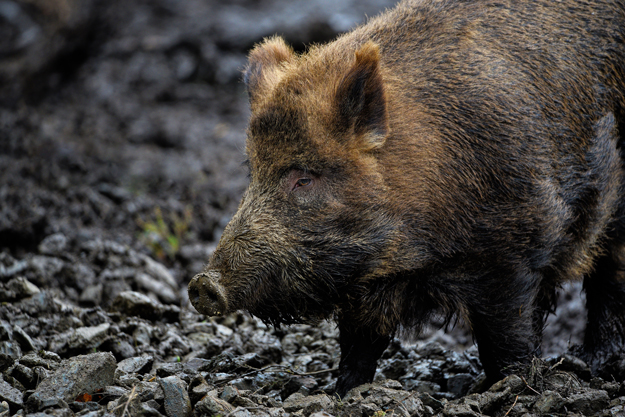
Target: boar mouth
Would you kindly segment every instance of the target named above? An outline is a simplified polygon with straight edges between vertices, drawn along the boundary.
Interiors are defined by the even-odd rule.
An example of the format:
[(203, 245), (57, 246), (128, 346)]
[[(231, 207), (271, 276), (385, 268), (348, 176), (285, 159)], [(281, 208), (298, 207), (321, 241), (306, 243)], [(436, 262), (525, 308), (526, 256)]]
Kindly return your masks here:
[(228, 313), (228, 304), (225, 291), (223, 287), (219, 282), (221, 274), (217, 271), (213, 270), (209, 270), (195, 275), (190, 282), (188, 288), (189, 299), (198, 312), (210, 316), (219, 316)]

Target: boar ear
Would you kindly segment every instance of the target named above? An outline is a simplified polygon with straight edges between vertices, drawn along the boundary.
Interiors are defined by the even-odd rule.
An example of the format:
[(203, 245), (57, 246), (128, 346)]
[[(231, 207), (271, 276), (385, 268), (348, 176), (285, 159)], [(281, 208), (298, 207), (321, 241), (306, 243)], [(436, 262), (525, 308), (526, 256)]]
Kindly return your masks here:
[(370, 41), (361, 47), (355, 54), (355, 61), (340, 81), (336, 90), (336, 104), (341, 126), (350, 130), (363, 141), (362, 145), (366, 151), (383, 146), (388, 130), (388, 125), (385, 92), (379, 64), (379, 48), (374, 42)]
[(253, 102), (258, 95), (268, 87), (278, 82), (280, 78), (280, 64), (290, 60), (295, 56), (294, 52), (290, 46), (279, 36), (275, 36), (267, 39), (254, 47), (249, 54), (248, 63), (245, 69), (243, 78), (247, 88), (250, 99)]

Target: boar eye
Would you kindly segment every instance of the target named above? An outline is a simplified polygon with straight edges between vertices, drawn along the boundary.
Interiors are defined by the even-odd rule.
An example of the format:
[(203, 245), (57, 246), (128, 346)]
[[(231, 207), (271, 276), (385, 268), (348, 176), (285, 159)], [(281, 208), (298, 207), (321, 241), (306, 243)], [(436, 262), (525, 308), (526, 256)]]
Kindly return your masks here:
[(301, 178), (297, 180), (293, 188), (294, 189), (301, 187), (305, 187), (311, 185), (312, 183), (312, 179), (310, 178)]

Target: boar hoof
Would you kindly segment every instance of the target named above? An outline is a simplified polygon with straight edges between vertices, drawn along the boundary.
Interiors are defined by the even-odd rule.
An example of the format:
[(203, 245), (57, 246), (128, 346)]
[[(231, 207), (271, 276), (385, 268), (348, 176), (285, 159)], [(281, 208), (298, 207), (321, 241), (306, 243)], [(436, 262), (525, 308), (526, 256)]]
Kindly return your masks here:
[(219, 273), (215, 271), (209, 271), (198, 274), (191, 279), (188, 289), (189, 298), (193, 306), (201, 313), (210, 316), (224, 315), (227, 310), (227, 302), (224, 290), (218, 281), (220, 277)]

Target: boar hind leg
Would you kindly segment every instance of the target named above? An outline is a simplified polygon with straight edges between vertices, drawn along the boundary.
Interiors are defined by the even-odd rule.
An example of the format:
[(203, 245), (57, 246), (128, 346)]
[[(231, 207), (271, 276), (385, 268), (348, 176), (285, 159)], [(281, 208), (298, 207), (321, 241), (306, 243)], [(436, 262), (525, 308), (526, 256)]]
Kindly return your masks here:
[(593, 374), (610, 378), (622, 378), (625, 374), (622, 361), (625, 357), (624, 345), (625, 339), (625, 242), (618, 242), (597, 260), (594, 271), (584, 278), (584, 286), (588, 316), (583, 346), (580, 355), (590, 366)]
[(351, 323), (346, 320), (339, 320), (339, 329), (340, 333), (339, 340), (341, 351), (341, 357), (339, 365), (339, 376), (336, 383), (336, 393), (341, 399), (349, 390), (362, 384), (372, 382), (376, 369), (378, 360), (381, 356), (391, 340), (391, 336), (380, 335), (369, 329), (356, 327)]

